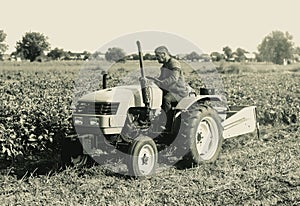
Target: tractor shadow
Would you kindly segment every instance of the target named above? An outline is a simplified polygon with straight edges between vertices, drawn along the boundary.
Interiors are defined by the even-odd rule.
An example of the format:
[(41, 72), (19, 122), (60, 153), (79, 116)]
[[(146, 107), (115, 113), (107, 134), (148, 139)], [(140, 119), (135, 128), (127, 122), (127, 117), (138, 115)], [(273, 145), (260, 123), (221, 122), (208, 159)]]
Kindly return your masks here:
[(176, 170), (184, 170), (188, 169), (193, 168), (193, 165), (192, 165), (185, 160), (179, 160), (179, 161), (172, 163), (169, 162), (168, 164), (162, 163), (158, 163), (158, 165), (155, 173), (149, 176), (133, 176), (129, 174), (127, 169), (125, 168), (124, 170), (124, 163), (123, 165), (123, 169), (118, 169), (114, 168), (113, 169), (111, 165), (107, 167), (107, 165), (98, 165), (103, 169), (104, 167), (104, 172), (105, 176), (112, 177), (124, 180), (145, 180), (150, 179), (156, 175), (158, 175), (162, 174), (166, 171), (172, 168), (173, 168)]
[[(67, 168), (63, 167), (60, 159), (60, 155), (52, 153), (54, 154), (41, 155), (33, 156), (29, 158), (23, 159), (16, 159), (13, 161), (1, 160), (0, 165), (0, 175), (7, 175), (12, 176), (20, 180), (20, 179), (24, 180), (30, 177), (47, 176), (51, 176), (65, 171)], [(103, 164), (99, 162), (94, 162), (85, 166), (87, 167), (76, 169), (74, 168), (78, 176), (85, 175), (90, 171), (96, 170), (100, 170), (105, 176), (119, 178), (117, 179), (129, 180), (138, 178), (139, 179), (144, 179), (149, 177), (136, 177), (129, 175), (126, 164), (118, 162), (110, 163)], [(183, 160), (179, 160), (171, 163), (165, 164), (158, 163), (157, 174), (169, 168), (174, 168), (178, 170), (183, 170), (188, 169), (192, 167), (187, 161)]]
[(62, 170), (61, 163), (60, 163), (58, 155), (51, 155), (51, 157), (43, 157), (37, 156), (29, 158), (24, 159), (10, 160), (1, 160), (0, 165), (0, 175), (7, 175), (16, 177), (18, 180), (21, 179), (31, 176), (50, 175), (58, 172)]

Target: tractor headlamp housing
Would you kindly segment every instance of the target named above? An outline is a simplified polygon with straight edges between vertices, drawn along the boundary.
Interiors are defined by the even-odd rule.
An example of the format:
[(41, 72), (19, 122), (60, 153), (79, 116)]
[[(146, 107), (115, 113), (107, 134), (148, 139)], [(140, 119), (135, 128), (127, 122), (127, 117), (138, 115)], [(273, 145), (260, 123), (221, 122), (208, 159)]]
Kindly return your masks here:
[(99, 118), (92, 117), (94, 118), (89, 118), (89, 124), (92, 126), (99, 126), (100, 125), (100, 121)]
[(75, 116), (73, 120), (74, 121), (74, 125), (83, 125), (83, 117)]

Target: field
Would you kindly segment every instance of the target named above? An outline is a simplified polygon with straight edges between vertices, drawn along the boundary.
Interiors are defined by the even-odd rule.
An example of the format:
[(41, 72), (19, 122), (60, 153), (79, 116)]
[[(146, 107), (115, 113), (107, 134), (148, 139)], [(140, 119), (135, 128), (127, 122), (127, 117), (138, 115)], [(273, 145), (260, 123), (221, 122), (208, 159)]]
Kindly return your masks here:
[[(299, 126), (300, 108), (300, 65), (278, 66), (267, 64), (249, 64), (221, 63), (216, 65), (218, 72), (214, 71), (211, 64), (192, 64), (193, 70), (183, 63), (186, 79), (196, 89), (204, 84), (217, 88), (217, 92), (226, 96), (228, 105), (257, 105), (258, 119), (260, 126), (260, 137), (255, 134), (244, 135), (224, 142), (220, 157), (215, 163), (192, 168), (170, 168), (163, 170), (153, 177), (145, 179), (135, 179), (119, 175), (100, 165), (89, 168), (79, 169), (69, 168), (61, 170), (59, 159), (60, 142), (65, 136), (75, 134), (71, 121), (71, 109), (74, 100), (85, 93), (99, 88), (101, 84), (101, 71), (109, 67), (109, 87), (125, 83), (135, 82), (138, 75), (138, 62), (122, 63), (111, 66), (97, 63), (67, 62), (26, 63), (10, 62), (0, 62), (0, 142), (0, 205), (300, 205), (300, 130)], [(147, 74), (156, 75), (158, 64), (146, 61)]]

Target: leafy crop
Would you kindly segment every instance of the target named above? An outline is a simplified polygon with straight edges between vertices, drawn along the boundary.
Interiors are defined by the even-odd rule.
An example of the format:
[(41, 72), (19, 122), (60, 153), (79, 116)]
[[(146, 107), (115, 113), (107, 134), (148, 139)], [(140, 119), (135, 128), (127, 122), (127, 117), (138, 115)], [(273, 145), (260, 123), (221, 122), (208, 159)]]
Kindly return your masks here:
[[(58, 149), (60, 140), (66, 136), (74, 133), (71, 116), (71, 109), (73, 97), (77, 98), (88, 92), (94, 91), (100, 88), (101, 80), (101, 69), (95, 65), (90, 68), (86, 68), (79, 73), (80, 78), (77, 78), (79, 65), (50, 65), (44, 64), (40, 64), (19, 66), (9, 65), (0, 70), (0, 90), (1, 94), (0, 114), (0, 150), (1, 158), (10, 158), (38, 153), (45, 151), (51, 151)], [(256, 105), (258, 112), (258, 119), (261, 125), (269, 125), (292, 124), (297, 122), (300, 115), (299, 81), (300, 77), (298, 73), (279, 72), (281, 73), (252, 73), (230, 74), (221, 75), (222, 77), (228, 105)], [(139, 72), (129, 73), (127, 67), (139, 68), (137, 62), (127, 65), (121, 64), (114, 65), (115, 70), (109, 74), (108, 82), (110, 87), (125, 83), (136, 82)], [(184, 68), (188, 82), (195, 88), (203, 87), (203, 82), (199, 81), (199, 77), (189, 70)], [(152, 69), (158, 65), (150, 64)], [(215, 76), (206, 75), (207, 79)], [(151, 73), (151, 69), (146, 72)], [(120, 78), (122, 76), (126, 78)]]
[(9, 70), (2, 70), (0, 76), (0, 90), (1, 94), (0, 114), (0, 152), (2, 157), (8, 158), (26, 155), (53, 149), (57, 146), (58, 140), (67, 135), (72, 128), (70, 105), (72, 101), (73, 92), (72, 91), (75, 72), (63, 70), (45, 70), (38, 68), (27, 70), (16, 70), (10, 67)]
[(300, 112), (300, 101), (299, 97), (300, 91), (300, 75), (297, 73), (245, 73), (247, 74), (233, 75), (227, 75), (223, 76), (223, 81), (227, 95), (228, 105), (253, 105), (257, 106), (258, 116), (258, 120), (260, 124), (277, 126), (282, 124), (287, 125), (293, 124), (299, 122)]

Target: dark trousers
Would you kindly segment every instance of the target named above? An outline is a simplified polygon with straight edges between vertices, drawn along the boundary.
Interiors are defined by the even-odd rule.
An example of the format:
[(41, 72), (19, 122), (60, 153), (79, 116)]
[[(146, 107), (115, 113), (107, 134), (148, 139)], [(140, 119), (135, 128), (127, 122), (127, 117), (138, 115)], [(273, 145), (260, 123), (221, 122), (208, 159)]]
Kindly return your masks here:
[(167, 119), (166, 124), (166, 130), (170, 130), (172, 125), (172, 112), (171, 110), (172, 106), (173, 106), (178, 103), (178, 102), (174, 96), (170, 93), (165, 93), (163, 97), (163, 99), (162, 106), (161, 106), (164, 111), (165, 111)]

